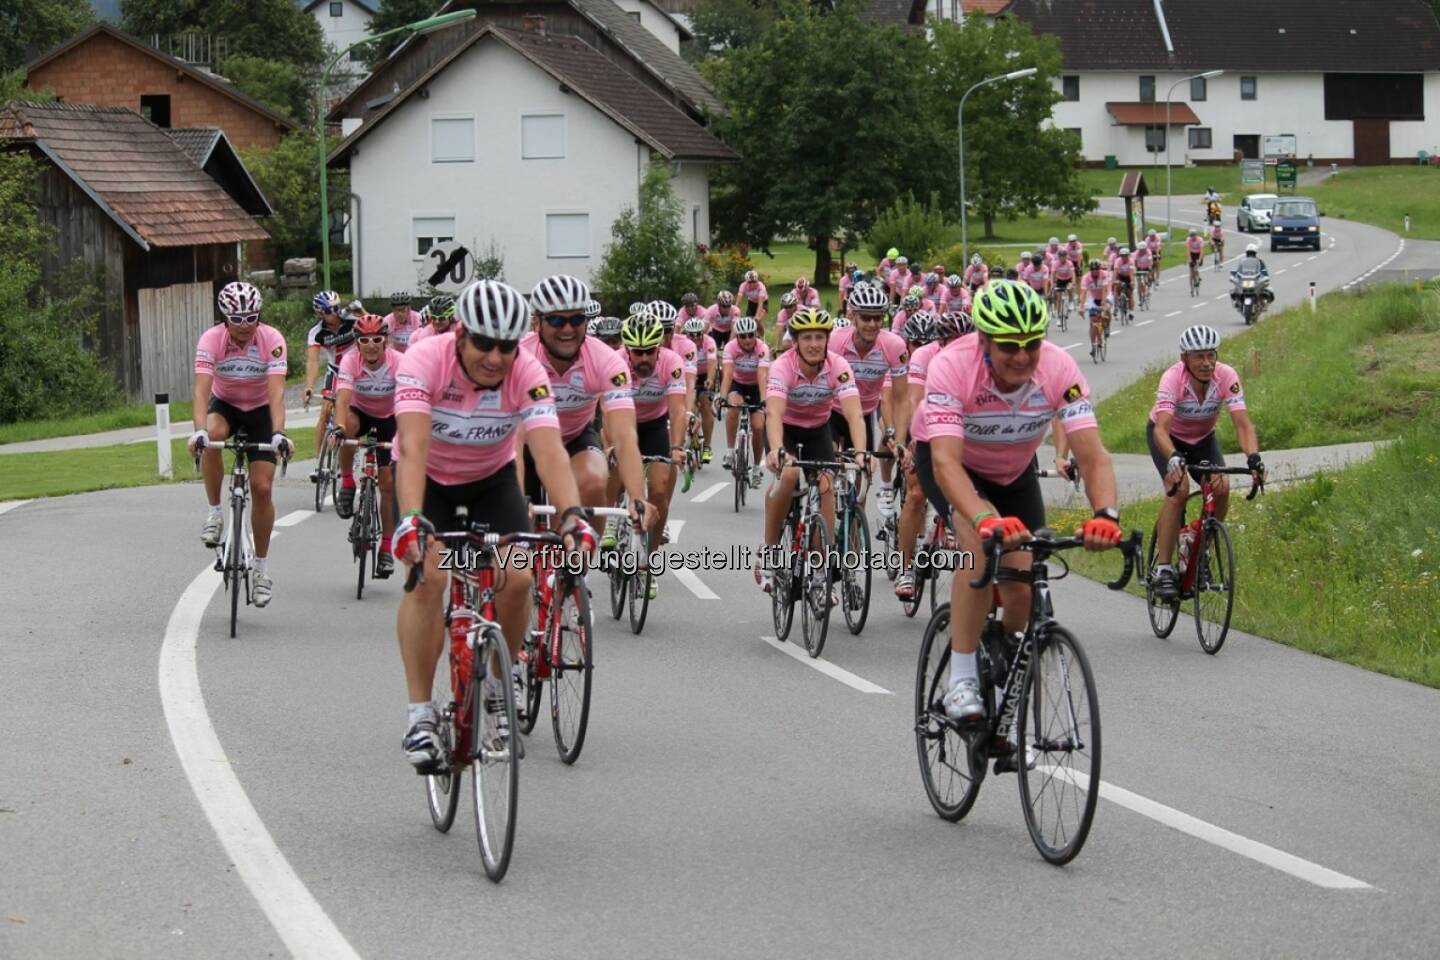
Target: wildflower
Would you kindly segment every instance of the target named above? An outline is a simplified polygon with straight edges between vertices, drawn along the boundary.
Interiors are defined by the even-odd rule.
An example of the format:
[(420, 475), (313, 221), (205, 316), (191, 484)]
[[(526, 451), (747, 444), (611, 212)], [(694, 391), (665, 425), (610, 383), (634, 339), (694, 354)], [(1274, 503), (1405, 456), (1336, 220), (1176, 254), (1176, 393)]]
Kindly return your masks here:
[(1423, 555), (1423, 550), (1420, 548), (1415, 548), (1411, 554), (1412, 558), (1421, 558)]

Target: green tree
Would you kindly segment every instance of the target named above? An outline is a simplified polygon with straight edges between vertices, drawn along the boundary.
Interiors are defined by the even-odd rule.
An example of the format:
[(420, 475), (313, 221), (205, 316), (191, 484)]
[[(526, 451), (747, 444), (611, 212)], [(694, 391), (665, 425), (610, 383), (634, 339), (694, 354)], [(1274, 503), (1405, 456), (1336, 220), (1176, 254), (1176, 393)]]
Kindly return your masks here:
[(959, 218), (958, 138), (955, 124), (961, 96), (977, 81), (1027, 67), (1037, 67), (1037, 74), (1017, 81), (1002, 81), (976, 90), (966, 102), (964, 119), (966, 195), (971, 214), (983, 220), (983, 237), (994, 237), (993, 224), (998, 216), (1029, 216), (1045, 206), (1075, 217), (1096, 206), (1076, 174), (1077, 145), (1073, 136), (1060, 129), (1043, 125), (1061, 96), (1053, 83), (1061, 68), (1061, 54), (1055, 37), (1035, 35), (1027, 23), (1003, 15), (987, 25), (985, 18), (971, 17), (962, 28), (950, 22), (934, 22), (932, 49), (919, 100), (932, 108), (925, 112), (948, 159), (944, 182), (955, 189), (945, 191), (950, 211)]
[[(441, 0), (383, 0), (367, 29), (372, 36), (428, 17), (437, 12), (441, 5)], [(372, 69), (406, 38), (403, 34), (365, 48), (365, 62)]]
[(696, 60), (727, 53), (754, 43), (776, 19), (777, 13), (775, 4), (766, 0), (704, 0), (696, 8), (692, 18), (692, 31), (695, 37), (693, 44), (687, 46), (686, 51)]
[[(289, 134), (272, 148), (257, 148), (242, 152), (243, 161), (276, 212), (264, 222), (271, 236), (277, 259), (318, 254), (320, 250), (319, 226), (320, 220), (318, 153), (314, 131), (301, 129)], [(345, 211), (349, 206), (348, 172), (331, 169), (327, 175), (330, 212)], [(340, 141), (337, 137), (328, 145), (332, 147)]]
[(94, 18), (90, 5), (69, 0), (0, 0), (0, 72), (9, 72), (22, 66), (29, 60), (62, 42), (90, 25)]
[(243, 55), (229, 57), (222, 63), (220, 72), (237, 89), (303, 125), (314, 124), (315, 97), (309, 71), (303, 71), (290, 63)]
[(121, 0), (121, 11), (123, 28), (139, 36), (199, 31), (225, 39), (229, 57), (246, 56), (289, 63), (302, 70), (319, 68), (325, 51), (324, 34), (316, 19), (290, 0)]
[(638, 207), (626, 206), (612, 226), (613, 242), (607, 246), (602, 262), (595, 275), (595, 284), (602, 301), (612, 305), (657, 299), (678, 302), (683, 294), (697, 289), (700, 281), (700, 263), (697, 249), (685, 239), (682, 229), (685, 208), (673, 191), (668, 163), (656, 159), (650, 165), (641, 184)]
[(926, 67), (925, 39), (861, 20), (863, 2), (845, 0), (831, 14), (791, 1), (781, 8), (781, 15), (756, 41), (741, 52), (704, 64), (728, 112), (714, 119), (713, 129), (740, 153), (741, 162), (720, 168), (711, 210), (722, 240), (749, 241), (765, 249), (776, 236), (802, 234), (816, 254), (815, 277), (828, 277), (831, 238), (861, 234), (908, 187), (937, 183), (940, 176), (933, 128), (911, 102)]

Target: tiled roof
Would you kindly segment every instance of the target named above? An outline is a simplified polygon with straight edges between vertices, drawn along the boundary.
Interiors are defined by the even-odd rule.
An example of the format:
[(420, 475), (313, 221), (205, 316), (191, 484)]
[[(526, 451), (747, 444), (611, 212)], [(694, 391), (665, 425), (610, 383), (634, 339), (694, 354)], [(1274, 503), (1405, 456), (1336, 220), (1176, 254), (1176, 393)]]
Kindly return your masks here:
[(173, 247), (268, 239), (268, 234), (164, 132), (131, 110), (74, 104), (9, 102), (0, 106), (0, 138), (33, 143), (103, 209), (141, 247)]
[(332, 162), (343, 157), (415, 92), (485, 38), (505, 44), (564, 84), (667, 159), (735, 160), (736, 154), (683, 111), (582, 41), (569, 36), (544, 36), (500, 28), (489, 23), (455, 49), (333, 150), (330, 156)]
[(724, 108), (698, 71), (611, 0), (570, 0), (571, 4), (634, 56), (637, 61), (678, 92), (697, 108), (716, 112)]
[(221, 133), (220, 128), (170, 128), (163, 131), (198, 165), (203, 168)]
[[(936, 13), (934, 0), (871, 0), (864, 15), (865, 19), (882, 24), (902, 26), (909, 25), (922, 26), (927, 17)], [(999, 13), (1009, 4), (1010, 0), (962, 0), (962, 11), (967, 16), (974, 15), (993, 16)], [(940, 0), (946, 18), (951, 17), (953, 0)]]
[[(1106, 108), (1117, 125), (1166, 125), (1167, 104), (1163, 102), (1106, 102)], [(1170, 125), (1197, 125), (1201, 122), (1188, 103), (1180, 102), (1172, 102), (1168, 105)]]
[(1066, 70), (1194, 70), (1221, 69), (1260, 72), (1404, 72), (1440, 70), (1440, 23), (1426, 0), (1172, 0), (1161, 5), (1175, 52), (1168, 52), (1152, 0), (1013, 0), (1005, 11), (1031, 24), (1038, 31), (1058, 37)]
[(246, 212), (256, 216), (267, 216), (273, 214), (273, 209), (225, 133), (220, 128), (168, 128), (163, 131), (199, 166), (217, 182)]

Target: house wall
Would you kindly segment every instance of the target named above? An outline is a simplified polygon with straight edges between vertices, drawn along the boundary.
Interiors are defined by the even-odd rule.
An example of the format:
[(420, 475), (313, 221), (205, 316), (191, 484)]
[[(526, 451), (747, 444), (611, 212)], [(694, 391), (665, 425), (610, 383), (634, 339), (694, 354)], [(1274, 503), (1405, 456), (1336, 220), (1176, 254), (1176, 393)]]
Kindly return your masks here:
[(682, 235), (693, 243), (710, 245), (709, 214), (709, 193), (710, 165), (696, 162), (681, 162), (671, 184), (683, 205), (682, 224)]
[[(1187, 103), (1212, 135), (1211, 149), (1189, 149), (1186, 128), (1171, 126), (1171, 163), (1231, 161), (1235, 135), (1295, 134), (1299, 158), (1314, 157), (1317, 162), (1346, 161), (1354, 157), (1353, 122), (1325, 120), (1323, 74), (1257, 73), (1256, 100), (1240, 100), (1240, 72), (1229, 72), (1208, 80), (1206, 101), (1190, 101), (1188, 81), (1175, 86), (1171, 104)], [(1117, 126), (1105, 108), (1105, 103), (1139, 101), (1139, 77), (1144, 71), (1130, 72), (1080, 72), (1080, 100), (1056, 103), (1051, 114), (1053, 126), (1082, 129), (1081, 153), (1092, 163), (1114, 154), (1122, 165), (1144, 165), (1156, 159), (1145, 147), (1144, 127)], [(1423, 122), (1391, 122), (1391, 157), (1413, 159), (1419, 149), (1432, 149), (1425, 141), (1440, 138), (1433, 118)], [(1427, 118), (1440, 107), (1440, 72), (1426, 77)], [(1162, 106), (1169, 86), (1188, 73), (1154, 74), (1157, 100)], [(1056, 90), (1062, 90), (1061, 79), (1055, 79)]]
[(316, 19), (325, 35), (326, 40), (337, 52), (358, 41), (366, 39), (368, 35), (367, 28), (374, 16), (351, 0), (338, 0), (342, 5), (342, 17), (331, 17), (331, 3), (327, 0), (321, 0), (311, 11), (312, 16)]
[(1424, 82), (1425, 121), (1392, 121), (1390, 125), (1391, 155), (1396, 160), (1414, 160), (1422, 149), (1432, 155), (1440, 154), (1440, 71), (1426, 74)]
[(37, 89), (49, 86), (64, 101), (132, 109), (139, 112), (141, 95), (158, 94), (170, 95), (172, 127), (220, 127), (238, 149), (275, 146), (284, 132), (271, 119), (116, 39), (101, 33), (28, 74), (26, 86)]
[[(544, 275), (567, 272), (587, 279), (600, 261), (613, 222), (624, 205), (637, 202), (640, 172), (650, 153), (631, 134), (577, 96), (561, 93), (557, 82), (496, 40), (482, 40), (431, 84), (428, 100), (413, 96), (358, 145), (350, 160), (352, 190), (361, 197), (360, 234), (361, 279), (367, 294), (414, 287), (422, 260), (417, 254), (412, 220), (418, 216), (454, 216), (456, 239), (485, 249), (493, 238), (503, 251), (506, 281), (525, 291)], [(521, 160), (521, 113), (554, 111), (565, 115), (565, 158)], [(474, 115), (477, 142), (474, 162), (432, 162), (431, 119), (455, 114)], [(580, 258), (549, 258), (546, 254), (546, 212), (588, 212), (588, 255)], [(503, 91), (503, 96), (477, 96), (476, 91)]]
[(669, 48), (672, 52), (679, 53), (681, 40), (680, 33), (673, 21), (647, 0), (615, 0), (618, 6), (631, 15), (638, 13), (640, 24)]

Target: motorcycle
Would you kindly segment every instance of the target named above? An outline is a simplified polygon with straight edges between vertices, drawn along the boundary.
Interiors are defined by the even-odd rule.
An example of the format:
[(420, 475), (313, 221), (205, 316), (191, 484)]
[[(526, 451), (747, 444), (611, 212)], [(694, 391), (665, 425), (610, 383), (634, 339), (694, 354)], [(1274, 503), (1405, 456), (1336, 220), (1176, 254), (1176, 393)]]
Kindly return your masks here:
[(1222, 214), (1221, 203), (1217, 200), (1212, 200), (1208, 202), (1206, 209), (1206, 225), (1212, 225), (1221, 222)]
[(1269, 279), (1256, 268), (1243, 266), (1231, 272), (1232, 286), (1231, 297), (1234, 308), (1241, 313), (1246, 325), (1254, 324), (1272, 299), (1268, 287)]

